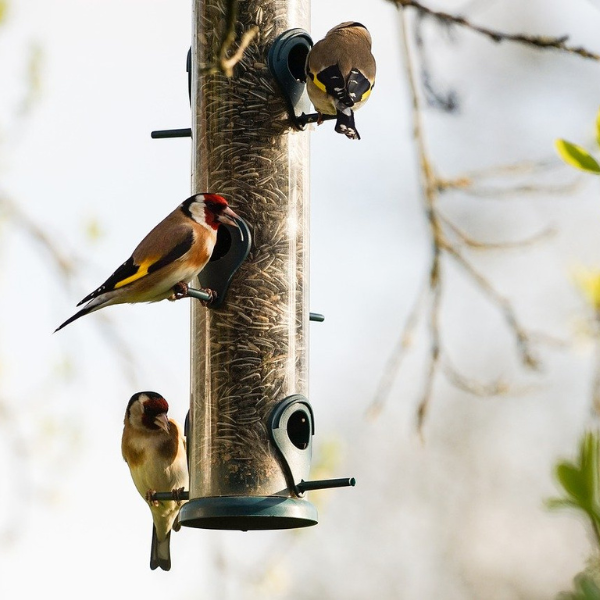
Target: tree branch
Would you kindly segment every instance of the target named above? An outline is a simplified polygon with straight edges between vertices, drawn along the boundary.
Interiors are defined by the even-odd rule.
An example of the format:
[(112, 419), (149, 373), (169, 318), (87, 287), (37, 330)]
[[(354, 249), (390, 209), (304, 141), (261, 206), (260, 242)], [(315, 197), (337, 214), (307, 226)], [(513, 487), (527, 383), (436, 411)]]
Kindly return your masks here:
[(487, 277), (478, 271), (464, 254), (465, 248), (493, 248), (500, 249), (525, 246), (536, 242), (551, 233), (547, 230), (524, 240), (506, 244), (481, 242), (471, 238), (459, 227), (446, 217), (440, 209), (439, 202), (441, 194), (448, 189), (468, 187), (473, 183), (471, 178), (458, 179), (452, 184), (437, 176), (431, 161), (423, 125), (423, 116), (408, 33), (407, 13), (403, 11), (400, 18), (404, 64), (412, 103), (413, 132), (421, 180), (422, 199), (426, 218), (428, 222), (432, 249), (426, 287), (421, 292), (406, 321), (399, 340), (390, 357), (381, 378), (373, 401), (368, 410), (369, 416), (374, 416), (380, 412), (390, 392), (395, 376), (410, 345), (412, 334), (423, 311), (427, 315), (429, 346), (422, 392), (417, 409), (417, 430), (421, 434), (433, 394), (436, 377), (441, 371), (448, 381), (456, 387), (478, 395), (499, 394), (507, 392), (507, 386), (502, 382), (493, 382), (487, 385), (470, 380), (450, 365), (442, 349), (442, 332), (440, 325), (444, 255), (448, 256), (462, 266), (466, 274), (504, 316), (507, 326), (515, 337), (522, 363), (529, 368), (535, 368), (538, 364), (532, 349), (532, 337), (518, 320), (512, 303), (495, 289)]
[(592, 52), (582, 47), (571, 46), (566, 43), (568, 39), (568, 35), (557, 37), (522, 34), (512, 34), (491, 29), (471, 23), (466, 17), (433, 10), (425, 6), (416, 0), (388, 0), (400, 8), (413, 7), (422, 14), (430, 16), (446, 24), (452, 24), (464, 27), (483, 35), (497, 43), (508, 41), (519, 43), (541, 49), (552, 49), (581, 56), (583, 58), (600, 61), (600, 55)]

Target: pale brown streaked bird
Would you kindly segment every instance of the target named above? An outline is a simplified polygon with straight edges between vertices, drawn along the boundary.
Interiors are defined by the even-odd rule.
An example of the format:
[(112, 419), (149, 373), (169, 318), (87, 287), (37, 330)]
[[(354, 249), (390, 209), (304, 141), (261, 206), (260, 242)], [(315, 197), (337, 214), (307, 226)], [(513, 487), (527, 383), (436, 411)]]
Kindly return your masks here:
[(225, 223), (239, 227), (237, 215), (221, 195), (205, 193), (194, 195), (187, 199), (153, 229), (134, 250), (132, 256), (117, 269), (102, 285), (79, 302), (78, 306), (87, 303), (84, 307), (57, 328), (55, 332), (83, 316), (110, 305), (126, 303), (151, 302), (184, 297), (187, 293), (187, 283), (198, 275), (209, 261), (215, 245), (219, 224)]
[(315, 44), (308, 54), (306, 66), (307, 76), (307, 90), (309, 97), (319, 114), (336, 115), (335, 131), (344, 134), (351, 139), (360, 139), (354, 120), (354, 112), (368, 100), (375, 83), (376, 63), (371, 51), (372, 39), (366, 27), (359, 22), (348, 21), (340, 24), (330, 30), (324, 38)]
[(175, 500), (163, 501), (152, 501), (152, 495), (156, 492), (174, 492), (176, 497), (189, 488), (189, 484), (185, 440), (181, 426), (175, 421), (168, 418), (168, 403), (160, 394), (151, 391), (135, 393), (129, 401), (125, 415), (122, 442), (122, 455), (129, 467), (133, 481), (139, 493), (148, 503), (152, 513), (153, 523), (150, 568), (153, 570), (159, 567), (167, 572), (171, 568), (170, 545), (171, 530), (179, 530), (180, 526), (177, 518), (183, 502)]

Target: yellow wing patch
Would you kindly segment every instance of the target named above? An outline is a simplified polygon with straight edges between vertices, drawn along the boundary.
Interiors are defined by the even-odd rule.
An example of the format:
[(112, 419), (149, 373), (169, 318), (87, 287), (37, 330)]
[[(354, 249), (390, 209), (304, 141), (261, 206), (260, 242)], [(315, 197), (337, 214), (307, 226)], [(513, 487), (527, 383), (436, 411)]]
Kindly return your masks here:
[(325, 85), (319, 80), (317, 75), (311, 73), (313, 81), (313, 82), (317, 88), (326, 93), (327, 93), (327, 89)]
[(140, 264), (138, 269), (136, 273), (120, 281), (115, 284), (113, 289), (117, 289), (133, 282), (147, 275), (149, 270), (151, 266), (157, 262), (158, 258), (152, 258), (144, 261)]
[(369, 88), (361, 97), (359, 101), (362, 102), (366, 101), (370, 95), (373, 88), (374, 82)]

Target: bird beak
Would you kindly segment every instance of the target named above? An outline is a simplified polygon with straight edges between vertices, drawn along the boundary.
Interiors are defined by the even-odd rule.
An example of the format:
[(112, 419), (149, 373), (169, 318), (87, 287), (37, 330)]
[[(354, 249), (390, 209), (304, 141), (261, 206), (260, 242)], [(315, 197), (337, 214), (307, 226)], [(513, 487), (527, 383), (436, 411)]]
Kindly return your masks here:
[(170, 426), (168, 417), (166, 413), (162, 413), (155, 418), (154, 422), (158, 427), (162, 429), (166, 432), (169, 433), (169, 428)]
[(217, 218), (218, 222), (225, 223), (237, 227), (240, 231), (240, 235), (243, 241), (243, 234), (238, 221), (241, 221), (241, 218), (230, 208), (226, 206), (219, 214)]

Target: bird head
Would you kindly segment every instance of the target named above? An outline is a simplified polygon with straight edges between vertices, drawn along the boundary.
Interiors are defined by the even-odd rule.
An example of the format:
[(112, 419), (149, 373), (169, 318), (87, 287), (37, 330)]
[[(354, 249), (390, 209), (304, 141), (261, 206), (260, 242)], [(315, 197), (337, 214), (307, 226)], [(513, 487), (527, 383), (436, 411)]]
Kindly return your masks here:
[(226, 199), (219, 195), (210, 193), (205, 193), (201, 194), (197, 194), (186, 201), (183, 206), (188, 215), (199, 223), (205, 223), (214, 229), (218, 229), (219, 225), (223, 223), (239, 228), (239, 222), (240, 218), (228, 205)]
[(168, 433), (169, 432), (168, 405), (167, 401), (158, 393), (150, 391), (135, 393), (129, 401), (126, 412), (125, 423), (129, 423), (133, 427), (139, 429), (145, 429), (154, 431), (163, 430)]
[(348, 21), (339, 24), (328, 31), (327, 35), (340, 33), (343, 35), (348, 34), (361, 37), (366, 39), (371, 47), (372, 41), (371, 36), (366, 27), (361, 23), (354, 21)]

